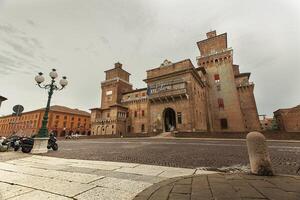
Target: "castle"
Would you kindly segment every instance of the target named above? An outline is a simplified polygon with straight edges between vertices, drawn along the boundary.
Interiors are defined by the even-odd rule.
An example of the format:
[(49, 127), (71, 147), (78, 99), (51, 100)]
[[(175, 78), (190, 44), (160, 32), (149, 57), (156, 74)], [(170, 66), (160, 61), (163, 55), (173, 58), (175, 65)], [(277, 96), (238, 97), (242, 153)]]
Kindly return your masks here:
[(92, 126), (91, 131), (93, 135), (113, 135), (120, 136), (124, 135), (149, 134), (157, 134), (163, 132), (170, 132), (174, 131), (183, 132), (243, 132), (261, 129), (254, 94), (254, 83), (249, 81), (250, 73), (240, 73), (238, 65), (234, 64), (233, 59), (233, 50), (227, 46), (227, 33), (217, 35), (215, 30), (206, 34), (207, 39), (197, 42), (200, 54), (197, 58), (197, 68), (193, 65), (190, 59), (183, 60), (175, 63), (166, 60), (158, 67), (148, 70), (145, 82), (148, 87), (134, 90), (129, 79), (130, 73), (124, 70), (121, 63), (116, 63), (113, 69), (105, 71), (106, 76), (105, 80), (101, 84), (102, 93), (101, 98), (101, 107), (91, 109), (91, 120)]

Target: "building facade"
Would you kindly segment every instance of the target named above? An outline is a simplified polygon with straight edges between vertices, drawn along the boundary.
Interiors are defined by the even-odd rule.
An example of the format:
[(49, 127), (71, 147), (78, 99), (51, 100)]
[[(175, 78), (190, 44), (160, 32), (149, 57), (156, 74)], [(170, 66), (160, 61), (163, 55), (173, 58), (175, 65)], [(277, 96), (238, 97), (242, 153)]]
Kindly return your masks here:
[[(70, 133), (76, 133), (86, 135), (90, 133), (90, 113), (76, 109), (72, 109), (67, 107), (55, 105), (50, 108), (48, 123), (48, 130), (54, 132), (58, 136), (64, 136)], [(11, 115), (0, 117), (0, 136), (8, 136), (13, 133), (17, 133), (18, 135), (29, 136), (33, 135), (37, 133), (41, 127), (45, 110), (44, 108), (22, 113), (22, 116), (15, 116)]]
[(253, 92), (254, 88), (254, 84), (249, 81), (250, 73), (240, 73), (239, 66), (234, 64), (233, 59), (233, 50), (227, 46), (227, 34), (216, 35), (216, 31), (207, 33), (207, 39), (198, 42), (197, 45), (201, 54), (197, 59), (197, 67), (188, 59), (173, 63), (166, 60), (158, 67), (148, 70), (145, 82), (148, 87), (139, 89), (133, 89), (129, 79), (130, 73), (124, 70), (121, 63), (116, 63), (114, 68), (105, 71), (106, 75), (105, 81), (101, 82), (101, 107), (91, 109), (91, 114), (92, 134), (97, 135), (118, 135), (143, 134), (147, 133), (156, 134), (163, 132), (179, 131), (180, 132), (242, 132), (261, 129), (257, 109)]
[(300, 105), (297, 106), (292, 108), (283, 109), (279, 109), (274, 112), (274, 116), (276, 120), (277, 124), (279, 130), (287, 132), (300, 132)]

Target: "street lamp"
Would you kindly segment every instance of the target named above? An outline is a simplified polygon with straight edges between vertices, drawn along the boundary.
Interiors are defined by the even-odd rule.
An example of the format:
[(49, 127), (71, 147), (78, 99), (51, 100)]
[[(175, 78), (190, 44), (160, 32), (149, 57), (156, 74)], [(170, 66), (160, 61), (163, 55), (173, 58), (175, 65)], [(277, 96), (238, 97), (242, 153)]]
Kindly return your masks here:
[(54, 83), (56, 82), (55, 80), (58, 76), (56, 69), (52, 69), (52, 70), (49, 74), (49, 75), (51, 78), (52, 79), (50, 84), (47, 84), (43, 86), (40, 84), (43, 83), (45, 80), (44, 76), (43, 78), (43, 73), (40, 72), (35, 78), (35, 80), (37, 83), (37, 85), (41, 88), (48, 90), (48, 99), (44, 115), (43, 117), (42, 126), (39, 131), (37, 135), (37, 137), (47, 137), (48, 135), (47, 122), (48, 124), (48, 114), (50, 109), (50, 105), (52, 94), (53, 96), (53, 91), (58, 90), (62, 90), (66, 85), (67, 87), (68, 82), (65, 76), (63, 76), (59, 83), (60, 83), (61, 87), (59, 87)]
[(44, 76), (43, 78), (43, 73), (40, 72), (35, 78), (35, 80), (40, 88), (48, 90), (48, 98), (46, 107), (42, 122), (42, 125), (38, 132), (38, 133), (35, 139), (34, 146), (32, 150), (32, 153), (42, 153), (47, 152), (47, 144), (46, 141), (48, 141), (48, 131), (47, 127), (48, 119), (48, 114), (50, 110), (50, 104), (52, 95), (55, 90), (62, 90), (68, 83), (66, 76), (63, 76), (61, 80), (59, 81), (60, 87), (56, 84), (56, 80), (55, 80), (58, 76), (56, 69), (52, 69), (52, 71), (48, 74), (51, 78), (51, 82), (49, 84), (41, 85), (45, 80)]

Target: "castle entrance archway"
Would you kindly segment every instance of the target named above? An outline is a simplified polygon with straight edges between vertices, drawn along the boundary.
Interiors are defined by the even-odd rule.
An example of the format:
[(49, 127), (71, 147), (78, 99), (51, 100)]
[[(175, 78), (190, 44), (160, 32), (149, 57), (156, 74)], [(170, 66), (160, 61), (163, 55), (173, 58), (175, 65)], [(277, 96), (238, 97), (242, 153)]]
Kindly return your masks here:
[(175, 111), (171, 108), (167, 108), (163, 111), (164, 123), (164, 128), (165, 132), (173, 131), (176, 127), (176, 115)]

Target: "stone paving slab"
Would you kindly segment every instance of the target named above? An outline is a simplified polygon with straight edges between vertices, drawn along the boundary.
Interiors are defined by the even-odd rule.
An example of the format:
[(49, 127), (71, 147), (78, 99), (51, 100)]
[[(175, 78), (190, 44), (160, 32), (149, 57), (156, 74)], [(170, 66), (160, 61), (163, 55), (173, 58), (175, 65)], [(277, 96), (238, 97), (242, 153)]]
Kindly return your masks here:
[(160, 169), (162, 170), (154, 169), (143, 169), (129, 168), (123, 167), (125, 168), (121, 168), (114, 171), (128, 173), (137, 174), (144, 175), (153, 176), (157, 176), (164, 172), (164, 170)]
[(0, 198), (1, 200), (4, 199), (13, 198), (11, 197), (17, 196), (21, 194), (27, 193), (33, 191), (34, 189), (11, 184), (0, 182)]
[(130, 180), (122, 179), (107, 177), (102, 179), (101, 179), (94, 182), (92, 184), (97, 186), (109, 188), (116, 190), (121, 190), (136, 194), (137, 194), (143, 190), (144, 189), (151, 186), (152, 184), (140, 181), (136, 181)]
[(52, 194), (50, 193), (37, 190), (35, 190), (30, 192), (22, 194), (23, 195), (16, 196), (12, 198), (9, 199), (12, 200), (43, 200), (45, 199), (50, 200), (70, 200), (73, 198), (70, 198), (59, 195)]
[(0, 199), (28, 199), (32, 200), (39, 199), (106, 199), (132, 199), (140, 192), (163, 180), (177, 180), (167, 178), (180, 175), (191, 175), (195, 173), (196, 169), (188, 169), (171, 167), (155, 166), (132, 163), (125, 163), (98, 161), (69, 159), (58, 158), (43, 156), (15, 153), (18, 155), (8, 154), (10, 159), (5, 159), (5, 154), (1, 153), (2, 161), (0, 161)]
[(75, 199), (82, 200), (130, 200), (134, 198), (135, 194), (130, 193), (130, 192), (120, 190), (116, 190), (109, 188), (97, 187), (93, 189), (86, 192), (75, 197)]
[(34, 168), (26, 166), (21, 166), (8, 163), (1, 163), (0, 161), (0, 169), (7, 171), (16, 172), (18, 173), (45, 177), (52, 178), (69, 181), (72, 181), (80, 183), (87, 183), (104, 177), (92, 174), (87, 174), (72, 172), (68, 172), (52, 170), (47, 170), (38, 168)]
[[(186, 199), (191, 200), (236, 200), (257, 199), (280, 200), (300, 200), (300, 181), (297, 176), (279, 176), (265, 177), (243, 174), (207, 174), (205, 175), (195, 175), (177, 178), (177, 179), (166, 180), (153, 185), (140, 193), (135, 198), (135, 200), (175, 200), (173, 199), (184, 200)], [(284, 186), (286, 182), (288, 186)]]

